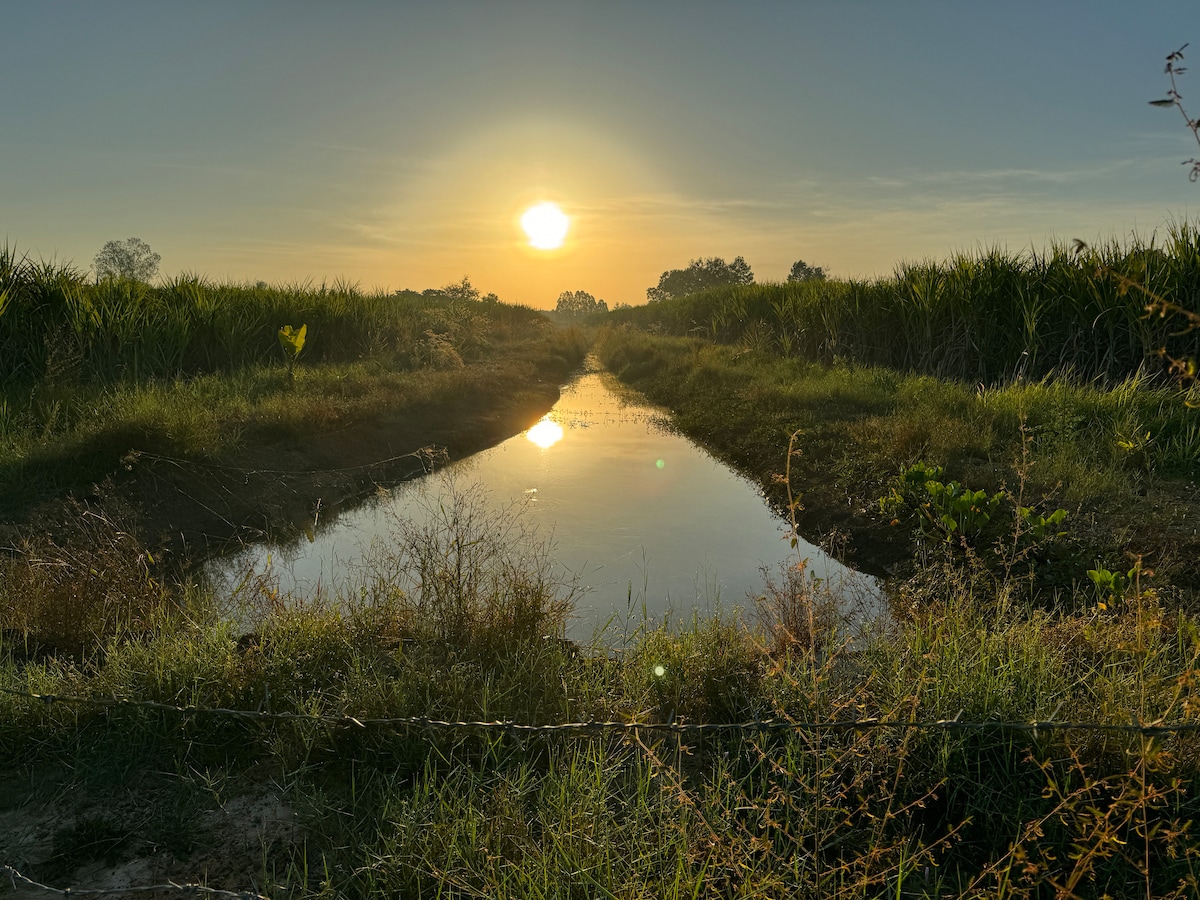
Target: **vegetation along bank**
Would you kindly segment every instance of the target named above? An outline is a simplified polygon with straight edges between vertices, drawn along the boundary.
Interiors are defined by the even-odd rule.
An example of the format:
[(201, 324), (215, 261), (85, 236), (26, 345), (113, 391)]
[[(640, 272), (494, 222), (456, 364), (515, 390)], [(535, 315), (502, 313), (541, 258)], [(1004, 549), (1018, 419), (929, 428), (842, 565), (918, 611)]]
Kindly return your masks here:
[[(1025, 528), (1063, 508), (1062, 537), (1043, 548), (1035, 569), (1047, 588), (1067, 590), (1097, 565), (1119, 567), (1138, 555), (1166, 583), (1191, 591), (1200, 586), (1200, 432), (1196, 388), (1186, 375), (1187, 360), (1200, 357), (1200, 332), (1174, 304), (1192, 302), (1200, 276), (1200, 241), (1194, 228), (1180, 227), (1162, 247), (1139, 244), (1074, 255), (1058, 248), (1042, 256), (1009, 257), (995, 252), (902, 268), (892, 278), (864, 284), (820, 280), (716, 289), (608, 314), (597, 352), (618, 376), (673, 411), (678, 427), (759, 481), (778, 504), (787, 504), (779, 479), (790, 435), (799, 430), (791, 463), (794, 490), (803, 497), (799, 525), (809, 538), (835, 531), (850, 538), (850, 556), (872, 572), (911, 570), (912, 551), (944, 540), (988, 557), (1006, 538), (987, 506), (1000, 494), (1011, 519), (1025, 508)], [(960, 496), (929, 496), (923, 481), (935, 482)], [(965, 492), (984, 492), (976, 514)], [(956, 502), (974, 519), (969, 523), (949, 508)]]
[[(580, 647), (561, 640), (575, 597), (537, 536), (468, 495), (453, 498), (429, 525), (403, 527), (344, 595), (317, 607), (249, 579), (228, 596), (173, 577), (152, 563), (139, 536), (102, 515), (0, 561), (0, 864), (57, 887), (188, 882), (276, 897), (767, 897), (1191, 897), (1200, 889), (1200, 707), (1197, 703), (1196, 421), (1186, 386), (1089, 350), (1100, 371), (1017, 372), (998, 357), (986, 378), (949, 364), (803, 352), (760, 316), (787, 288), (750, 286), (612, 312), (596, 349), (617, 375), (675, 411), (678, 426), (759, 479), (785, 504), (787, 469), (802, 529), (845, 546), (864, 568), (891, 572), (888, 618), (862, 623), (797, 564), (766, 575), (760, 594), (734, 609), (667, 628), (641, 623), (621, 647)], [(133, 481), (150, 455), (269, 469), (249, 448), (308, 446), (415, 393), (439, 409), (473, 369), (503, 373), (509, 353), (550, 381), (582, 351), (578, 332), (546, 332), (531, 313), (447, 297), (414, 307), (406, 341), (350, 358), (303, 356), (290, 379), (273, 329), (263, 325), (274, 358), (153, 380), (116, 365), (108, 377), (50, 377), (34, 340), (10, 443), (33, 461), (73, 438), (90, 448), (83, 403), (53, 425), (39, 398), (61, 383), (64, 398), (101, 397), (111, 410), (141, 409), (155, 440), (189, 439), (129, 460)], [(208, 427), (176, 428), (192, 411), (175, 393), (239, 384)], [(698, 308), (742, 323), (728, 333), (687, 336)], [(486, 318), (489, 344), (474, 349), (447, 321)], [(284, 319), (317, 340), (317, 300)], [(46, 465), (40, 495), (65, 488), (69, 469)], [(346, 420), (317, 419), (326, 403), (348, 411)], [(279, 289), (238, 288), (278, 303)], [(380, 299), (378, 316), (401, 315)]]
[[(347, 284), (283, 286), (220, 284), (185, 275), (160, 286), (115, 277), (91, 284), (72, 268), (32, 263), (6, 248), (0, 255), (0, 385), (0, 519), (17, 525), (8, 535), (69, 530), (79, 517), (72, 501), (135, 532), (151, 547), (167, 546), (183, 561), (235, 540), (308, 529), (343, 502), (421, 468), (414, 451), (434, 445), (454, 455), (469, 453), (519, 430), (551, 406), (561, 383), (582, 358), (585, 342), (577, 332), (554, 329), (538, 311), (481, 298), (467, 280), (437, 292), (368, 295)], [(299, 348), (280, 341), (281, 324), (304, 333)]]

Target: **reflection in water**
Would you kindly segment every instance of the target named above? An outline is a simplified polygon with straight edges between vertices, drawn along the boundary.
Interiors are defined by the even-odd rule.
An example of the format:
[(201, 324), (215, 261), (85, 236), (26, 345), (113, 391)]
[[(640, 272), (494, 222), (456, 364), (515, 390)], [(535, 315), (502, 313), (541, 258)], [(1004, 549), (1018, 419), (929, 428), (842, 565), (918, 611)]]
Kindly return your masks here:
[(547, 417), (540, 421), (526, 432), (527, 439), (543, 449), (547, 449), (563, 439), (564, 433), (562, 426)]
[[(351, 586), (356, 565), (391, 535), (396, 518), (419, 521), (447, 503), (450, 481), (486, 494), (495, 507), (519, 506), (529, 525), (551, 539), (553, 559), (567, 578), (576, 578), (587, 593), (577, 607), (572, 637), (589, 638), (596, 627), (646, 616), (654, 618), (739, 605), (764, 591), (763, 571), (807, 557), (809, 574), (833, 585), (852, 577), (861, 587), (864, 579), (803, 542), (791, 551), (787, 526), (769, 509), (758, 489), (670, 429), (666, 415), (630, 394), (592, 360), (584, 373), (564, 389), (558, 403), (544, 419), (525, 433), (448, 467), (451, 478), (425, 477), (382, 493), (379, 500), (342, 515), (315, 537), (292, 548), (254, 547), (224, 568), (226, 581), (249, 567), (261, 573), (273, 553), (281, 589), (307, 595)], [(871, 581), (867, 593), (878, 596)], [(221, 581), (221, 570), (209, 569)]]

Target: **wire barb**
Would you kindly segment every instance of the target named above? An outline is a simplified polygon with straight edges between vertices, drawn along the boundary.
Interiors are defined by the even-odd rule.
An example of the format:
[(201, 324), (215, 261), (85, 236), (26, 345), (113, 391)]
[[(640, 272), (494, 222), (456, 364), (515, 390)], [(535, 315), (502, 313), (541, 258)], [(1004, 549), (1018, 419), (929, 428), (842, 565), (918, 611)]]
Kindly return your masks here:
[(8, 875), (15, 889), (18, 882), (32, 888), (64, 896), (88, 896), (117, 895), (163, 891), (174, 891), (183, 893), (226, 898), (233, 900), (270, 900), (263, 895), (252, 891), (234, 891), (212, 888), (204, 885), (188, 883), (184, 884), (169, 881), (163, 884), (104, 889), (94, 888), (56, 888), (33, 880), (9, 865), (0, 864), (0, 872)]
[(422, 730), (468, 730), (490, 732), (544, 733), (592, 733), (653, 731), (681, 734), (742, 733), (750, 734), (828, 730), (846, 731), (891, 730), (995, 731), (1006, 730), (1031, 732), (1036, 736), (1039, 731), (1089, 731), (1099, 733), (1124, 733), (1155, 737), (1200, 731), (1200, 722), (1146, 724), (1139, 721), (1123, 724), (1056, 720), (1010, 721), (999, 720), (961, 721), (961, 710), (954, 719), (918, 720), (868, 718), (851, 720), (806, 721), (771, 719), (729, 723), (599, 721), (529, 724), (506, 720), (484, 721), (451, 721), (420, 716), (371, 718), (351, 715), (335, 715), (175, 705), (163, 702), (116, 697), (100, 698), (45, 694), (0, 687), (0, 692), (47, 704), (63, 703), (97, 707), (153, 709), (187, 716), (212, 715), (255, 720), (280, 721), (303, 721), (326, 725), (408, 728)]

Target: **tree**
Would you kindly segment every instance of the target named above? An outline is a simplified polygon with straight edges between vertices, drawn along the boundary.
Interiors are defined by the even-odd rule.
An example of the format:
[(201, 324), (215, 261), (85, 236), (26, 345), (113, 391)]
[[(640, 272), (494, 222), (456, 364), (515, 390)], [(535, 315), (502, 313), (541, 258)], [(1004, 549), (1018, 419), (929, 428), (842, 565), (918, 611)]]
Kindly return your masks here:
[(440, 289), (440, 294), (445, 297), (452, 300), (467, 301), (479, 301), (481, 296), (480, 291), (473, 286), (470, 281), (468, 276), (464, 276), (461, 282), (452, 283)]
[(554, 312), (573, 318), (580, 318), (593, 313), (608, 311), (608, 304), (603, 300), (598, 300), (588, 292), (580, 290), (580, 291), (565, 291), (559, 296), (556, 307)]
[(827, 276), (823, 267), (809, 266), (803, 259), (795, 261), (787, 278), (787, 282), (797, 282), (815, 280), (821, 281), (825, 280)]
[(687, 268), (663, 272), (657, 287), (646, 289), (649, 302), (656, 302), (693, 293), (710, 288), (726, 285), (748, 285), (754, 282), (753, 271), (743, 257), (739, 256), (730, 263), (719, 257), (692, 259)]
[(97, 279), (115, 278), (148, 281), (157, 274), (161, 258), (160, 254), (153, 252), (147, 243), (136, 237), (132, 237), (123, 241), (109, 240), (94, 258), (93, 265)]

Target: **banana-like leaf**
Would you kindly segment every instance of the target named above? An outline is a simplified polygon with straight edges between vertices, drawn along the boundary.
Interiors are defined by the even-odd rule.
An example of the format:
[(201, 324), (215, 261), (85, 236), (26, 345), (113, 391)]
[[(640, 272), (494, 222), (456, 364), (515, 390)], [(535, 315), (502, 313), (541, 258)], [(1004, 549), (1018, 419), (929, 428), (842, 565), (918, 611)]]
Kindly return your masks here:
[(307, 325), (303, 324), (296, 330), (290, 325), (285, 325), (279, 329), (278, 335), (281, 346), (290, 359), (296, 359), (303, 348), (305, 342)]

